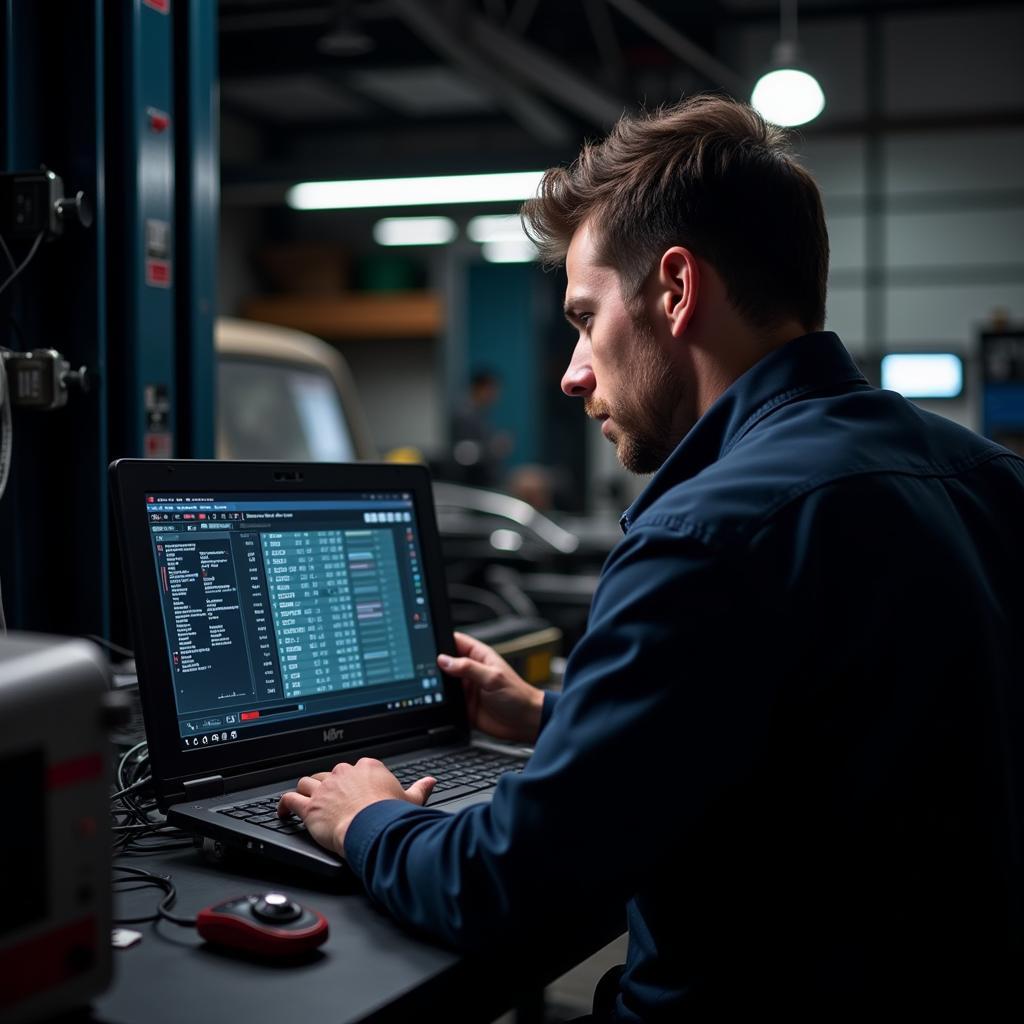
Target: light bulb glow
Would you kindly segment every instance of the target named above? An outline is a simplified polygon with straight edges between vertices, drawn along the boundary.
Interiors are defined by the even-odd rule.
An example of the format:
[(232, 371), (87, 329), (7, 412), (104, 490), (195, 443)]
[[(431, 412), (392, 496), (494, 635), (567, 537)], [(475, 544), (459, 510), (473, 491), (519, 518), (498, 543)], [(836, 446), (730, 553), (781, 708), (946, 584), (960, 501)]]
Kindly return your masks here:
[(294, 185), (286, 193), (286, 202), (292, 208), (301, 210), (415, 206), (483, 202), (521, 201), (534, 196), (543, 171), (484, 174), (305, 182)]
[(817, 117), (824, 109), (825, 99), (822, 89), (814, 77), (807, 73), (796, 69), (787, 68), (772, 71), (761, 77), (755, 86), (751, 98), (751, 105), (767, 120), (779, 126), (794, 126), (806, 123)]
[(384, 218), (376, 222), (373, 229), (374, 240), (379, 244), (385, 246), (430, 245), (442, 245), (451, 242), (458, 232), (454, 221), (446, 217), (419, 217), (399, 218)]

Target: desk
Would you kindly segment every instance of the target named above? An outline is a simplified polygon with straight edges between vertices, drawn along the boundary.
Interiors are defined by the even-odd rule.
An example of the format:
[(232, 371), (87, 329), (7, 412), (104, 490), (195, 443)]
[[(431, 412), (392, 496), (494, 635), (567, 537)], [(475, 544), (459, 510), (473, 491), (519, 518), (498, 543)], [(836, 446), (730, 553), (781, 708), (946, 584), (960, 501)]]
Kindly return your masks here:
[[(526, 999), (622, 932), (621, 920), (595, 932), (586, 949), (541, 950), (540, 944), (512, 957), (471, 958), (415, 937), (372, 906), (359, 884), (353, 880), (329, 888), (309, 876), (298, 876), (266, 862), (232, 862), (230, 866), (207, 864), (196, 850), (187, 849), (117, 861), (172, 877), (177, 889), (176, 913), (190, 917), (203, 907), (237, 895), (277, 888), (325, 915), (331, 928), (328, 941), (305, 961), (286, 965), (259, 962), (206, 947), (194, 930), (163, 922), (131, 926), (144, 933), (142, 942), (127, 950), (114, 950), (115, 978), (111, 989), (93, 1003), (93, 1020), (105, 1024), (330, 1024), (361, 1021), (489, 1021)], [(149, 888), (115, 898), (115, 916), (132, 916), (152, 910), (161, 895), (157, 889)]]

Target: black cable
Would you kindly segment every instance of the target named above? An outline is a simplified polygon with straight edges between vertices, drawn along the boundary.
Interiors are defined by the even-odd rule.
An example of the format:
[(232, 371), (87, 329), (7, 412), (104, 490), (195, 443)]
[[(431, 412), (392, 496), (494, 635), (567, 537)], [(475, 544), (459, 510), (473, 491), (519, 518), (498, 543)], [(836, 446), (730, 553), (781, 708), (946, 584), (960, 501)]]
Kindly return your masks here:
[(40, 232), (36, 237), (27, 255), (0, 286), (0, 295), (4, 292), (17, 277), (21, 274), (31, 261), (35, 255), (45, 236), (45, 232)]
[(140, 885), (158, 888), (165, 894), (152, 914), (138, 917), (113, 919), (115, 924), (132, 924), (145, 923), (162, 919), (183, 927), (195, 927), (197, 922), (195, 917), (189, 918), (181, 917), (169, 912), (176, 899), (176, 888), (169, 876), (159, 875), (145, 870), (124, 865), (113, 865), (113, 870), (123, 872), (130, 877), (123, 879), (114, 879), (113, 883), (116, 888), (126, 882), (138, 883), (127, 890), (118, 889), (115, 891), (135, 891)]
[(0, 236), (0, 248), (2, 248), (13, 271), (17, 271), (17, 265), (5, 240), (1, 234)]
[(152, 781), (152, 775), (147, 775), (146, 777), (125, 787), (119, 791), (111, 794), (111, 799), (117, 799), (144, 786)]
[[(148, 745), (144, 741), (134, 745), (122, 754), (115, 768), (116, 791), (111, 792), (112, 833), (114, 837), (113, 850), (114, 854), (135, 855), (151, 854), (167, 849), (180, 849), (192, 844), (191, 835), (167, 824), (165, 816), (160, 812), (154, 795), (147, 788), (152, 785), (152, 777), (149, 771)], [(156, 839), (155, 843), (141, 841)]]
[(155, 832), (147, 836), (129, 836), (127, 841), (117, 852), (117, 856), (132, 857), (145, 857), (160, 853), (188, 849), (194, 846), (194, 842), (190, 836), (179, 839), (170, 838), (166, 841), (154, 842), (141, 841), (150, 838), (158, 838), (164, 834)]
[(132, 651), (120, 645), (106, 639), (96, 634), (85, 634), (85, 638), (90, 640), (127, 659), (134, 659), (134, 655)]

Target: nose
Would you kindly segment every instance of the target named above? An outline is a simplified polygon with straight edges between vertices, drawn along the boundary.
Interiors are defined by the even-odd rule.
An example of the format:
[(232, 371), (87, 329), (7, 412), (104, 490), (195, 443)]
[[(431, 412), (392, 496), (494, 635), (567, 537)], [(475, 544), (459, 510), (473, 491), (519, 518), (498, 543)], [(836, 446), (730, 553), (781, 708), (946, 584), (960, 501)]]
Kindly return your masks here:
[(561, 380), (561, 390), (570, 397), (587, 397), (594, 392), (596, 385), (596, 379), (591, 365), (590, 350), (589, 344), (582, 339), (577, 343), (569, 364)]

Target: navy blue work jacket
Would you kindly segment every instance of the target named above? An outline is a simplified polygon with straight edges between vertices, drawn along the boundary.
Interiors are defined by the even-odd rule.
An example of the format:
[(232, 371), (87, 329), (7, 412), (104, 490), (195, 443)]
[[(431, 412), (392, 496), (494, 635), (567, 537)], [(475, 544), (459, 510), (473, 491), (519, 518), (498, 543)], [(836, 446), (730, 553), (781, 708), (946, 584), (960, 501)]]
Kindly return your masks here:
[(993, 994), (1007, 977), (1021, 977), (1021, 801), (1024, 797), (1024, 459), (866, 382), (834, 333), (807, 334), (772, 352), (734, 383), (687, 435), (623, 518), (625, 536), (609, 557), (593, 602), (588, 630), (569, 658), (562, 695), (546, 699), (544, 725), (526, 771), (502, 780), (491, 803), (451, 815), (397, 801), (377, 802), (355, 817), (346, 840), (346, 855), (373, 898), (401, 920), (465, 950), (521, 940), (526, 957), (535, 936), (579, 935), (609, 906), (627, 904), (631, 944), (615, 1010), (620, 1020), (701, 1020), (774, 1010), (831, 1015), (904, 1003), (918, 1011)]

